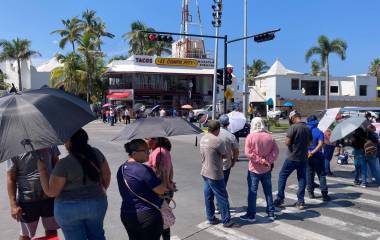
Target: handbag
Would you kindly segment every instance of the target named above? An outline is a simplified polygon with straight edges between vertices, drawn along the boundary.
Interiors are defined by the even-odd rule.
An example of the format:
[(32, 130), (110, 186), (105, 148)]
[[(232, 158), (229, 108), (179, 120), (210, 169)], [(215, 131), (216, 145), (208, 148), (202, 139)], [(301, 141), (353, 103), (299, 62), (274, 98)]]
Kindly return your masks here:
[[(175, 220), (176, 218), (172, 210), (175, 209), (176, 205), (175, 201), (172, 199), (171, 198), (168, 202), (164, 199), (162, 204), (161, 207), (159, 207), (155, 204), (144, 198), (135, 193), (129, 186), (127, 181), (124, 177), (124, 168), (122, 168), (123, 178), (126, 185), (129, 190), (137, 197), (147, 203), (151, 205), (159, 211), (160, 211), (162, 217), (163, 223), (163, 229), (167, 229), (174, 225), (175, 224)], [(170, 207), (170, 202), (173, 202), (174, 206), (175, 207)]]

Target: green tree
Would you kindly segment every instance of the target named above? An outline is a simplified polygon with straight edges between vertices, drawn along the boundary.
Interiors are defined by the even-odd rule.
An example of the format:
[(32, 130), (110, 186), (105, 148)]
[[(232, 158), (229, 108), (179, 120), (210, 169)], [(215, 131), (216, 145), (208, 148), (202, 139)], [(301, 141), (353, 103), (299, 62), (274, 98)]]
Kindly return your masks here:
[(342, 60), (345, 60), (346, 56), (347, 43), (344, 40), (340, 39), (335, 39), (331, 41), (330, 41), (326, 36), (322, 35), (318, 38), (318, 46), (315, 46), (311, 48), (306, 52), (305, 57), (306, 62), (308, 62), (310, 58), (314, 55), (319, 55), (320, 59), (321, 65), (324, 66), (326, 75), (325, 88), (325, 98), (326, 96), (325, 105), (325, 109), (329, 108), (329, 91), (330, 87), (329, 76), (329, 56), (332, 52), (333, 53), (337, 54)]
[(59, 43), (59, 48), (64, 49), (68, 41), (69, 42), (70, 42), (72, 46), (72, 51), (75, 52), (75, 43), (80, 39), (81, 35), (81, 31), (80, 24), (79, 26), (80, 21), (77, 17), (73, 17), (73, 18), (65, 20), (63, 19), (61, 20), (65, 28), (53, 31), (51, 34), (58, 34), (62, 37)]
[(84, 70), (84, 65), (80, 55), (72, 52), (65, 55), (61, 54), (57, 54), (56, 57), (59, 62), (63, 64), (63, 66), (55, 68), (51, 73), (50, 79), (49, 83), (50, 87), (58, 88), (59, 87), (64, 86), (66, 91), (70, 92), (76, 95), (81, 94), (86, 94), (86, 86), (85, 81), (86, 77), (86, 73)]
[(6, 83), (5, 80), (7, 79), (7, 75), (0, 70), (0, 90), (7, 90), (10, 86), (10, 84)]
[(313, 60), (311, 63), (311, 68), (313, 77), (314, 76), (318, 76), (320, 73), (320, 64), (317, 60)]
[(101, 39), (103, 37), (113, 38), (116, 36), (111, 33), (106, 31), (106, 26), (104, 22), (100, 20), (98, 22), (97, 21), (93, 27), (93, 30), (94, 34), (96, 37), (94, 42), (99, 51), (101, 51), (101, 46), (103, 43)]
[(111, 63), (112, 61), (119, 60), (126, 60), (128, 59), (128, 55), (116, 55), (112, 57), (108, 60), (108, 63)]
[(171, 48), (171, 44), (170, 42), (156, 41), (151, 44), (152, 46), (149, 50), (148, 48), (148, 53), (158, 55), (156, 56), (160, 56), (163, 54), (161, 53), (170, 54), (172, 53)]
[(123, 38), (127, 41), (129, 42), (129, 55), (150, 55), (154, 54), (154, 46), (153, 42), (149, 41), (146, 36), (146, 33), (140, 32), (143, 31), (155, 31), (155, 29), (146, 26), (146, 25), (139, 21), (136, 21), (131, 24), (131, 31), (127, 33), (123, 34)]
[(0, 63), (1, 61), (10, 60), (16, 60), (17, 62), (18, 72), (19, 86), (19, 90), (22, 91), (23, 90), (22, 86), (21, 71), (21, 62), (29, 59), (34, 56), (40, 56), (42, 55), (38, 52), (30, 49), (31, 45), (30, 41), (26, 39), (21, 39), (17, 38), (11, 41), (4, 40), (0, 40), (0, 47), (2, 47), (2, 52), (0, 52)]
[(247, 73), (248, 84), (252, 86), (253, 84), (254, 86), (254, 78), (261, 74), (262, 74), (269, 70), (269, 66), (267, 66), (266, 62), (260, 59), (254, 59), (252, 64), (250, 67), (248, 64), (248, 75)]

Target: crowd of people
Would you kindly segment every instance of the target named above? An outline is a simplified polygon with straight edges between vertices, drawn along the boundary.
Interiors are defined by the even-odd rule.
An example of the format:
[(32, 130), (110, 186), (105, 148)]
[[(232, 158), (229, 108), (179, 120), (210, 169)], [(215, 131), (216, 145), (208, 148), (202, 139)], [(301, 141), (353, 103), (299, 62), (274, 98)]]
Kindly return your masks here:
[[(70, 240), (95, 239), (105, 239), (103, 223), (108, 206), (106, 191), (110, 184), (111, 172), (106, 158), (99, 149), (93, 147), (88, 144), (89, 139), (85, 130), (80, 129), (64, 144), (69, 154), (59, 160), (60, 151), (55, 147), (29, 152), (13, 158), (7, 161), (7, 183), (11, 214), (20, 224), (20, 240), (28, 240), (35, 236), (40, 217), (47, 236), (57, 236), (57, 230), (61, 228), (65, 238)], [(316, 187), (320, 188), (323, 201), (330, 201), (326, 177), (330, 171), (330, 162), (334, 152), (335, 143), (329, 142), (331, 131), (323, 132), (317, 128), (318, 120), (315, 116), (308, 117), (306, 122), (301, 121), (301, 114), (294, 110), (289, 115), (291, 125), (286, 134), (287, 155), (279, 173), (278, 184), (278, 192), (274, 200), (272, 193), (272, 171), (279, 155), (279, 148), (272, 134), (268, 131), (262, 118), (256, 117), (252, 118), (250, 132), (245, 141), (244, 153), (248, 159), (247, 175), (248, 205), (246, 212), (240, 219), (252, 223), (256, 221), (256, 203), (258, 187), (261, 181), (266, 201), (266, 212), (269, 220), (275, 221), (275, 208), (284, 204), (286, 183), (289, 176), (295, 171), (297, 172), (298, 187), (296, 207), (301, 210), (305, 208), (305, 190), (310, 198), (315, 198), (314, 191)], [(177, 189), (175, 182), (171, 154), (172, 146), (168, 138), (161, 138), (136, 139), (126, 143), (124, 147), (128, 159), (119, 167), (116, 176), (122, 203), (120, 209), (120, 217), (130, 240), (150, 239), (148, 240), (170, 239), (170, 226), (166, 223), (161, 210), (164, 203), (169, 206)], [(213, 225), (220, 223), (227, 228), (233, 227), (237, 223), (231, 220), (230, 207), (227, 186), (230, 174), (239, 157), (239, 144), (236, 138), (228, 129), (230, 121), (228, 115), (221, 115), (219, 120), (209, 120), (207, 126), (208, 132), (200, 139), (201, 172), (207, 222)], [(379, 150), (378, 152), (379, 138), (371, 122), (366, 122), (352, 134), (352, 141), (355, 169), (355, 178), (354, 183), (366, 187), (369, 181), (375, 178), (375, 183), (380, 185)], [(316, 173), (319, 179), (319, 186), (313, 181)], [(371, 176), (367, 175), (370, 168)], [(220, 219), (215, 216), (221, 214)]]

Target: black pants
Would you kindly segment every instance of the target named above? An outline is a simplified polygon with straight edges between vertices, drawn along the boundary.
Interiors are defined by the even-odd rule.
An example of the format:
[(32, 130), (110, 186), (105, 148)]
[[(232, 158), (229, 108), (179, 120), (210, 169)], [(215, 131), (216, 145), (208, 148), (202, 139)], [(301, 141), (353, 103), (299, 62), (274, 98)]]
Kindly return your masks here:
[(121, 219), (124, 226), (127, 231), (130, 240), (159, 240), (161, 235), (163, 231), (163, 222), (161, 214), (157, 209), (151, 209), (153, 210), (148, 210), (141, 212), (133, 214), (125, 214), (121, 213)]

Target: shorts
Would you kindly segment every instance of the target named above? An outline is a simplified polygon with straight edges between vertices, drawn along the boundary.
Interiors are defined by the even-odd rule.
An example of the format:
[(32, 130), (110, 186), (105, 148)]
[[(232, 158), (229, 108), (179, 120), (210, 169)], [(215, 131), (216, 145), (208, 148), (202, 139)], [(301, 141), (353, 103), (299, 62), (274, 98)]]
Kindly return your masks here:
[(39, 219), (41, 218), (43, 226), (46, 231), (56, 230), (60, 228), (56, 222), (54, 218), (54, 199), (51, 198), (49, 199), (33, 202), (20, 202), (18, 203), (22, 210), (22, 214), (20, 224), (21, 222), (21, 230), (20, 235), (25, 236), (29, 236), (31, 239), (35, 235), (37, 228)]

